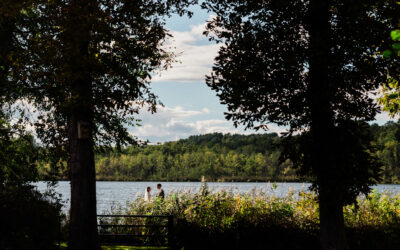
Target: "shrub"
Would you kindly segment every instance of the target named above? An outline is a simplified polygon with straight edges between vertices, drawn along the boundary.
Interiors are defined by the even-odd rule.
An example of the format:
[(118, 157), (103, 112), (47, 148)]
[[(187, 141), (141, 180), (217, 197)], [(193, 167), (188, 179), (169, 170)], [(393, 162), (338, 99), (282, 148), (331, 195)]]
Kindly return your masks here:
[(0, 249), (54, 249), (59, 238), (61, 214), (61, 206), (59, 202), (52, 199), (50, 195), (44, 195), (27, 185), (22, 186), (7, 186), (0, 189), (0, 235)]
[[(197, 193), (187, 192), (170, 193), (163, 201), (146, 202), (139, 198), (131, 202), (127, 202), (125, 206), (120, 205), (112, 209), (111, 213), (118, 214), (170, 214), (175, 216), (175, 233), (178, 244), (186, 249), (319, 249), (318, 240), (319, 221), (318, 204), (316, 194), (308, 192), (289, 193), (285, 198), (281, 198), (261, 192), (250, 192), (246, 194), (235, 194), (229, 191), (212, 192), (201, 190)], [(366, 197), (359, 197), (356, 204), (344, 207), (344, 214), (348, 239), (351, 249), (394, 249), (399, 245), (400, 235), (398, 231), (400, 224), (400, 194), (392, 194), (388, 193), (380, 194), (375, 191)]]

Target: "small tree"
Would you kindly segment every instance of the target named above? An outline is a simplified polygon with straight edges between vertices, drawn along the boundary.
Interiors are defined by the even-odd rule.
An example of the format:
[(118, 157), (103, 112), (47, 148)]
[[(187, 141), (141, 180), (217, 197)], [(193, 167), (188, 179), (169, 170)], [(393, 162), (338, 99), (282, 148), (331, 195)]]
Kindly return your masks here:
[[(308, 163), (315, 178), (314, 185), (318, 191), (320, 208), (321, 249), (345, 249), (346, 245), (344, 232), (343, 205), (354, 198), (361, 191), (367, 192), (376, 175), (376, 164), (368, 164), (374, 170), (370, 172), (354, 160), (347, 161), (340, 155), (360, 157), (368, 153), (357, 142), (358, 131), (350, 141), (355, 148), (345, 147), (349, 152), (344, 151), (345, 136), (350, 134), (349, 129), (357, 127), (351, 121), (372, 121), (379, 110), (370, 95), (385, 79), (385, 72), (388, 66), (378, 52), (388, 44), (387, 32), (393, 25), (398, 9), (393, 1), (353, 1), (349, 2), (312, 0), (308, 1), (297, 1), (267, 0), (263, 1), (211, 0), (203, 3), (203, 7), (215, 13), (216, 17), (208, 23), (205, 35), (210, 35), (210, 39), (223, 44), (216, 59), (212, 74), (206, 78), (207, 84), (216, 91), (222, 103), (227, 105), (229, 111), (224, 115), (236, 125), (242, 124), (249, 128), (262, 128), (269, 122), (290, 127), (290, 132), (309, 130), (311, 143), (307, 143)], [(358, 167), (357, 171), (350, 170)]]

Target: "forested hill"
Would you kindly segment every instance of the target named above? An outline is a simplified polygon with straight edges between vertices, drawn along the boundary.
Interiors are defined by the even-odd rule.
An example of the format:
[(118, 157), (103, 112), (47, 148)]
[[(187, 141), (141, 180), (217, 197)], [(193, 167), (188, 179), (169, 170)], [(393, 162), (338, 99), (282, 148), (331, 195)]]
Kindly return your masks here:
[[(114, 151), (96, 155), (96, 171), (98, 180), (143, 180), (166, 181), (199, 181), (203, 175), (210, 181), (299, 181), (289, 159), (281, 163), (280, 160), (282, 139), (276, 133), (264, 134), (256, 134), (246, 135), (213, 133), (202, 135), (190, 136), (189, 138), (157, 145), (150, 145), (143, 147), (129, 147), (124, 149), (119, 153)], [(381, 127), (375, 124), (370, 127), (377, 150), (376, 154), (382, 160), (382, 172), (385, 183), (400, 183), (400, 122), (389, 122)]]
[[(96, 156), (97, 178), (103, 180), (140, 180), (199, 181), (203, 175), (209, 180), (232, 181), (294, 181), (298, 179), (289, 159), (280, 164), (281, 139), (276, 133), (247, 135), (214, 133), (210, 134), (191, 136), (186, 139), (165, 143), (161, 145), (151, 145), (141, 148), (133, 147), (125, 148), (121, 154), (113, 152)], [(376, 153), (381, 160), (384, 183), (398, 183), (400, 179), (400, 123), (389, 122), (383, 126), (371, 125), (371, 129), (377, 149)]]
[(198, 135), (190, 136), (189, 138), (180, 140), (175, 142), (169, 142), (165, 143), (162, 147), (168, 148), (173, 147), (179, 147), (185, 151), (196, 151), (200, 148), (206, 149), (206, 148), (218, 153), (226, 153), (232, 150), (237, 152), (249, 154), (254, 153), (264, 153), (268, 151), (274, 151), (279, 144), (280, 139), (276, 133), (264, 134), (253, 134), (249, 135), (233, 134), (212, 133), (210, 134)]
[(246, 135), (213, 133), (213, 134), (198, 135), (172, 142), (167, 142), (161, 145), (150, 145), (142, 148), (130, 147), (123, 150), (122, 155), (114, 152), (96, 156), (97, 178), (104, 180), (140, 180), (199, 181), (203, 175), (209, 180), (223, 180), (227, 181), (236, 180), (244, 181), (249, 180), (263, 181), (267, 180), (295, 180), (295, 175), (291, 170), (289, 162), (283, 164), (279, 163), (279, 147), (280, 139), (277, 134), (260, 134)]

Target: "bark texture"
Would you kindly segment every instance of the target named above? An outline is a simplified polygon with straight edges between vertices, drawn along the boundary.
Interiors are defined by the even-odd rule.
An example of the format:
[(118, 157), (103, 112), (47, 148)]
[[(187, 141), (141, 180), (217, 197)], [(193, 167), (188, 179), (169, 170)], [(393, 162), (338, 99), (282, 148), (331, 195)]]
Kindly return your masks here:
[[(70, 149), (70, 162), (71, 184), (71, 199), (70, 222), (70, 236), (69, 249), (97, 249), (97, 230), (96, 207), (96, 193), (95, 172), (95, 168), (93, 148), (93, 143), (91, 139), (79, 139), (78, 136), (78, 117), (82, 116), (82, 113), (77, 112), (77, 114), (72, 115), (70, 124), (71, 124), (69, 133)], [(82, 119), (79, 122), (86, 121)]]
[(89, 51), (90, 47), (91, 31), (94, 1), (73, 0), (68, 7), (68, 23), (66, 24), (65, 39), (66, 54), (68, 59), (66, 66), (66, 72), (68, 72), (68, 85), (71, 91), (69, 117), (68, 123), (69, 127), (68, 133), (70, 162), (69, 162), (71, 186), (70, 234), (69, 245), (69, 249), (82, 250), (98, 249), (96, 206), (96, 193), (95, 170), (94, 152), (93, 125), (94, 120), (93, 113), (94, 108), (92, 88), (91, 63)]
[(314, 0), (310, 0), (310, 18), (309, 22), (310, 40), (310, 63), (309, 67), (310, 87), (310, 102), (312, 120), (311, 121), (311, 127), (313, 142), (312, 159), (313, 168), (317, 170), (317, 184), (319, 188), (320, 220), (320, 241), (321, 249), (326, 250), (342, 250), (346, 249), (346, 241), (344, 229), (343, 206), (343, 200), (339, 191), (338, 185), (340, 185), (335, 177), (335, 149), (337, 146), (333, 137), (334, 124), (333, 120), (334, 116), (331, 106), (332, 83), (329, 78), (330, 39), (329, 8), (329, 1)]

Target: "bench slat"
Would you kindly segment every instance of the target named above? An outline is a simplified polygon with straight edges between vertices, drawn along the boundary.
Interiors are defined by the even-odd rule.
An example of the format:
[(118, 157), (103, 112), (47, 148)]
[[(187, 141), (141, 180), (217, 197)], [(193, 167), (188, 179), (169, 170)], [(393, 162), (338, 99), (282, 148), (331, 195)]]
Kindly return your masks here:
[(132, 234), (99, 234), (99, 236), (112, 236), (116, 237), (125, 236), (125, 237), (127, 236), (132, 237), (130, 236), (135, 237), (168, 237), (168, 235), (166, 234), (158, 234), (160, 235), (156, 234), (150, 235)]
[(147, 225), (143, 224), (139, 225), (121, 224), (99, 224), (98, 227), (168, 227), (168, 225)]
[(168, 218), (172, 216), (173, 215), (97, 215), (97, 217), (128, 217), (126, 218), (133, 217), (142, 217), (147, 218), (145, 217), (150, 218)]

